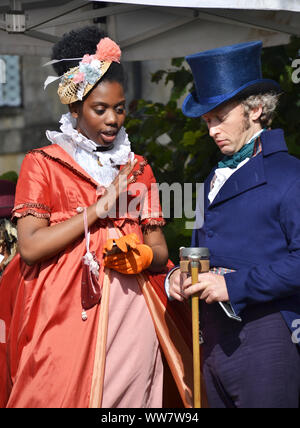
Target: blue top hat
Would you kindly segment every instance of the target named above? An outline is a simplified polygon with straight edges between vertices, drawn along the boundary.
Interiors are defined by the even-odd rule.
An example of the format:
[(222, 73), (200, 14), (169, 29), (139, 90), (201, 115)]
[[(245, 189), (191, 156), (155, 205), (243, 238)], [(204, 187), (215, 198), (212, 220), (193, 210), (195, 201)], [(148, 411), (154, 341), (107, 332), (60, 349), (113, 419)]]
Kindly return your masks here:
[(255, 41), (233, 45), (195, 54), (185, 57), (193, 73), (195, 83), (196, 91), (188, 95), (183, 104), (182, 109), (184, 115), (194, 118), (202, 116), (215, 108), (237, 96), (247, 96), (260, 93), (272, 92), (279, 93), (281, 92), (280, 86), (275, 81), (268, 79), (263, 79), (261, 67), (261, 57), (262, 41)]

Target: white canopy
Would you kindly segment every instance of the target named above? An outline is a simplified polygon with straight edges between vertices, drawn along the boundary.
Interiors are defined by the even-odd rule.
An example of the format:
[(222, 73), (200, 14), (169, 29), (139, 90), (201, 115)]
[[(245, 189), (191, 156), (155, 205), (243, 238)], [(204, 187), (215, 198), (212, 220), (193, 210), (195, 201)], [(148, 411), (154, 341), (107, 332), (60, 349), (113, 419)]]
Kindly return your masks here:
[[(161, 59), (183, 56), (198, 51), (215, 48), (223, 45), (261, 39), (265, 46), (270, 46), (288, 43), (291, 34), (300, 36), (300, 1), (296, 0), (156, 0), (121, 0), (115, 1), (99, 0), (99, 9), (96, 1), (80, 0), (1, 0), (0, 15), (7, 19), (0, 21), (0, 54), (27, 54), (49, 56), (52, 44), (66, 31), (92, 23), (94, 18), (106, 18), (107, 31), (122, 47), (123, 59), (129, 61)], [(25, 11), (24, 28), (19, 34), (7, 33), (12, 5)]]
[(300, 12), (300, 5), (298, 0), (252, 0), (250, 5), (248, 0), (236, 0), (235, 2), (226, 0), (210, 0), (208, 5), (208, 0), (128, 0), (95, 0), (98, 1), (109, 1), (112, 3), (126, 3), (144, 5), (176, 7), (193, 8), (208, 8), (206, 7), (215, 8), (238, 9), (274, 10), (282, 10)]

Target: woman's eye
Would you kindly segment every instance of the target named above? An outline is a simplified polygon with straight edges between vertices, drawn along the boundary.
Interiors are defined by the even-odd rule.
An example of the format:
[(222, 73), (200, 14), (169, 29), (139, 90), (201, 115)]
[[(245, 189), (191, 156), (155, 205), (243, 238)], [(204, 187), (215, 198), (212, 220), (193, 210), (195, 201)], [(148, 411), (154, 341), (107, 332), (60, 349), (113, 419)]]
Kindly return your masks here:
[(116, 110), (117, 113), (119, 114), (123, 114), (125, 111), (125, 107), (118, 107)]
[(103, 115), (105, 112), (105, 110), (95, 110), (96, 114), (99, 115)]

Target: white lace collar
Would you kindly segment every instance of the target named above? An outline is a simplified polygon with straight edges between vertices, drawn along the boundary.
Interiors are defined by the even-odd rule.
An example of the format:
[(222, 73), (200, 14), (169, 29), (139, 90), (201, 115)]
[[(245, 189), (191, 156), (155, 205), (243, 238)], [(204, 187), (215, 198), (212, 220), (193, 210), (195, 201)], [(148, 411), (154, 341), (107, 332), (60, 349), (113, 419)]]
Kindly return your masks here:
[(124, 127), (121, 128), (115, 140), (113, 148), (106, 152), (95, 152), (97, 147), (96, 143), (76, 131), (76, 119), (69, 113), (62, 115), (60, 121), (61, 125), (60, 130), (63, 132), (51, 131), (46, 131), (46, 136), (51, 143), (60, 145), (63, 148), (74, 158), (75, 156), (76, 150), (80, 148), (98, 158), (100, 162), (103, 166), (116, 166), (125, 165), (131, 156), (132, 159), (131, 144)]

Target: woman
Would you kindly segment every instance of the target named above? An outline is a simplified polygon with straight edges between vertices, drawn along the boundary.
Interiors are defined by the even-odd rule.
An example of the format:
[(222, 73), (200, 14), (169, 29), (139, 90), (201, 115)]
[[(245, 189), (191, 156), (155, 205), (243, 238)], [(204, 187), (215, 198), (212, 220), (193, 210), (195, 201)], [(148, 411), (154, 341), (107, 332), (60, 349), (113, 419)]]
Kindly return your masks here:
[[(123, 126), (125, 118), (124, 75), (120, 60), (121, 51), (118, 46), (95, 28), (87, 28), (66, 34), (53, 50), (54, 67), (61, 78), (58, 91), (61, 102), (69, 106), (69, 112), (61, 118), (61, 132), (46, 132), (52, 145), (29, 152), (23, 163), (18, 184), (14, 217), (18, 222), (19, 245), (21, 256), (17, 258), (3, 279), (4, 298), (11, 300), (9, 305), (0, 308), (0, 317), (6, 322), (9, 340), (1, 350), (0, 356), (3, 360), (8, 354), (8, 369), (0, 383), (6, 385), (0, 393), (0, 402), (3, 407), (162, 407), (163, 366), (156, 325), (151, 311), (153, 288), (149, 280), (152, 272), (163, 272), (168, 262), (168, 251), (161, 227), (165, 224), (152, 186), (155, 180), (151, 169), (144, 158), (132, 153), (129, 139)], [(125, 194), (131, 203), (135, 198), (133, 183), (148, 191), (142, 193), (134, 211), (119, 203)], [(153, 275), (152, 284), (158, 283), (159, 276)], [(13, 280), (15, 287), (12, 292), (9, 285)]]

